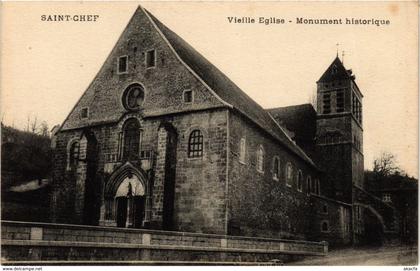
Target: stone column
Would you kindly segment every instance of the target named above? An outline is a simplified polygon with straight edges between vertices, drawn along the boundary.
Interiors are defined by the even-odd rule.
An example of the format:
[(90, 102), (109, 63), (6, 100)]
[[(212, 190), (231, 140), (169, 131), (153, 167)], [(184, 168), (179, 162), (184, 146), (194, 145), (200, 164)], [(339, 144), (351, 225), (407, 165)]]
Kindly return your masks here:
[[(149, 228), (151, 219), (152, 219), (152, 198), (149, 190), (149, 193), (145, 195), (145, 214), (143, 223), (143, 227), (148, 228)], [(149, 184), (150, 186), (150, 183)]]
[(158, 228), (162, 228), (163, 212), (163, 207), (164, 187), (165, 173), (166, 155), (166, 151), (168, 135), (164, 127), (160, 127), (158, 131), (158, 141), (156, 163), (154, 180), (152, 192), (153, 196), (152, 203), (152, 224)]

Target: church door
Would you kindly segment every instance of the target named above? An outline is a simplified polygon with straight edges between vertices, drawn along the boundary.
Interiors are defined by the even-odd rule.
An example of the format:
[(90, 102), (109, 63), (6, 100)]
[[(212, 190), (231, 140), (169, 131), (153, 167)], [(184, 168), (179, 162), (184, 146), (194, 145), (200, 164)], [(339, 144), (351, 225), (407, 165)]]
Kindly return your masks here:
[(122, 181), (117, 190), (115, 195), (116, 217), (116, 223), (118, 227), (140, 228), (142, 227), (145, 211), (145, 191), (144, 186), (137, 176), (129, 172), (126, 178)]
[(121, 197), (117, 197), (116, 199), (117, 211), (116, 217), (117, 215), (117, 227), (126, 227), (127, 213), (127, 197), (123, 197), (125, 196)]
[(144, 196), (134, 196), (133, 199), (133, 210), (132, 208), (133, 214), (133, 224), (134, 228), (141, 228), (143, 220), (145, 207), (145, 201)]

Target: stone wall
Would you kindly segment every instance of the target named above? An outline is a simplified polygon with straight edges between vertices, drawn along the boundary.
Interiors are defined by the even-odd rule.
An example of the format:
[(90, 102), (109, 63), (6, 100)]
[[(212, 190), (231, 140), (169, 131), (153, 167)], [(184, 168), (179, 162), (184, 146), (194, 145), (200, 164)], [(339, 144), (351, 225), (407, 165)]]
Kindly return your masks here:
[[(164, 150), (158, 148), (159, 128), (162, 123), (170, 124), (174, 129), (177, 135), (176, 150), (176, 159), (165, 163), (175, 163), (174, 223), (177, 230), (212, 233), (225, 233), (225, 196), (227, 128), (226, 111), (214, 109), (212, 110), (185, 114), (151, 118), (143, 118), (136, 114), (129, 114), (118, 123), (91, 127), (90, 130), (98, 141), (97, 148), (97, 175), (105, 184), (112, 173), (124, 164), (120, 156), (122, 145), (118, 143), (121, 136), (123, 123), (128, 119), (133, 117), (138, 119), (141, 127), (141, 136), (140, 151), (150, 151), (155, 155), (150, 162), (155, 179), (154, 191), (155, 195), (152, 208), (154, 218), (156, 223), (152, 223), (158, 228), (161, 228), (162, 210), (161, 201), (162, 201), (165, 165), (157, 161), (153, 169), (153, 159), (159, 159), (163, 154)], [(57, 142), (54, 173), (54, 189), (52, 197), (53, 221), (69, 223), (83, 223), (79, 217), (83, 209), (83, 194), (74, 192), (82, 190), (75, 186), (83, 186), (85, 162), (80, 160), (76, 170), (67, 170), (68, 146), (75, 140), (81, 140), (82, 130), (61, 131), (57, 136)], [(195, 158), (189, 158), (187, 153), (189, 136), (194, 129), (199, 129), (204, 137), (204, 146), (203, 157)], [(104, 216), (104, 194), (97, 199), (102, 206), (102, 216)], [(135, 167), (142, 168), (146, 164), (142, 163), (134, 163)], [(101, 191), (100, 184), (97, 189)]]
[(331, 198), (348, 203), (351, 203), (352, 175), (352, 147), (351, 143), (340, 143), (338, 144), (327, 144), (317, 145), (317, 154), (320, 159), (318, 159), (318, 164), (321, 169), (324, 170), (323, 179), (322, 194)]
[(232, 236), (144, 230), (136, 229), (124, 229), (101, 227), (55, 224), (2, 221), (2, 263), (12, 263), (38, 261), (91, 261), (112, 261), (171, 261), (224, 262), (228, 261), (237, 262), (252, 262), (276, 260), (288, 261), (293, 257), (301, 255), (314, 255), (321, 256), (326, 255), (329, 246), (325, 243), (262, 238), (236, 237)]
[[(225, 198), (225, 188), (227, 159), (226, 155), (227, 139), (227, 122), (225, 110), (217, 110), (198, 113), (182, 115), (171, 118), (171, 123), (178, 133), (178, 139), (176, 155), (175, 202), (174, 209), (174, 222), (176, 230), (186, 231), (225, 234), (225, 213), (226, 209)], [(188, 147), (189, 133), (198, 128), (203, 134), (204, 143), (203, 156), (196, 158), (188, 158)]]
[(71, 223), (75, 223), (75, 189), (76, 171), (67, 171), (67, 147), (70, 140), (75, 138), (79, 139), (81, 136), (81, 131), (69, 131), (65, 133), (61, 133), (57, 136), (56, 147), (54, 154), (54, 165), (52, 177), (53, 178), (51, 195), (50, 199), (51, 205), (51, 222)]
[[(311, 227), (311, 231), (309, 236), (309, 240), (326, 241), (332, 246), (341, 246), (350, 244), (352, 240), (352, 206), (344, 203), (335, 201), (321, 196), (313, 195), (311, 197), (311, 217), (310, 219), (312, 223)], [(327, 223), (327, 229), (322, 229), (323, 223)]]
[[(365, 188), (364, 167), (363, 141), (363, 132), (362, 128), (358, 122), (352, 117), (352, 132), (353, 136), (352, 153), (351, 161), (352, 161), (353, 180), (353, 184), (360, 187)], [(355, 141), (355, 140), (358, 140), (357, 145)]]
[[(229, 224), (229, 234), (237, 234), (251, 236), (266, 236), (294, 238), (304, 239), (311, 222), (308, 218), (309, 213), (309, 194), (306, 179), (309, 175), (313, 179), (318, 177), (318, 172), (263, 131), (249, 122), (241, 116), (235, 113), (230, 113), (229, 122), (229, 189), (229, 212), (228, 216)], [(264, 156), (263, 171), (257, 170), (257, 150), (261, 145), (264, 150)], [(293, 178), (291, 187), (286, 184), (285, 168), (287, 163), (291, 163), (293, 168), (292, 172)], [(276, 155), (280, 160), (280, 176), (276, 179), (273, 175), (273, 160)], [(246, 145), (245, 162), (240, 161), (240, 139), (245, 137)], [(297, 182), (298, 170), (302, 170), (303, 176), (302, 191), (298, 191)]]
[(359, 244), (365, 244), (368, 239), (370, 238), (368, 229), (372, 227), (375, 223), (374, 231), (383, 236), (380, 236), (381, 242), (393, 239), (398, 235), (400, 229), (399, 228), (400, 217), (399, 213), (394, 206), (384, 202), (379, 198), (356, 186), (353, 188), (354, 208), (360, 209), (358, 214), (355, 210), (353, 214), (357, 230), (355, 228), (355, 237), (354, 243)]

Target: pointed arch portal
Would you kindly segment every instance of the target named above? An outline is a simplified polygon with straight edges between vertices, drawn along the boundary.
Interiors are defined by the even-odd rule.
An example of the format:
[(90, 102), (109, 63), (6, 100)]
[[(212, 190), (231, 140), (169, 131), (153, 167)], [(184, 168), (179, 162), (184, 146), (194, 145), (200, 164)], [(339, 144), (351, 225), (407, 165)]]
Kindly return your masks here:
[(115, 225), (119, 227), (127, 227), (140, 228), (144, 226), (145, 222), (149, 220), (150, 196), (149, 185), (147, 175), (141, 170), (134, 167), (131, 163), (127, 162), (127, 163), (115, 171), (110, 177), (105, 187), (104, 195), (105, 205), (105, 209), (104, 220), (108, 222), (107, 224)]

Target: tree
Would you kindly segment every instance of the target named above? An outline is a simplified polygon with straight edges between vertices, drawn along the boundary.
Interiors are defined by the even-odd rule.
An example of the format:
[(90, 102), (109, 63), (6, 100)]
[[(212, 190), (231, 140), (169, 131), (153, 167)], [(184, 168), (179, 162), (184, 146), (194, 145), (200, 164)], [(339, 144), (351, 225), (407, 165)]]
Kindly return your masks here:
[(315, 88), (316, 89), (312, 89), (310, 96), (308, 96), (308, 103), (310, 103), (315, 109), (316, 111), (317, 109), (317, 89)]
[(11, 139), (1, 145), (1, 163), (2, 171), (11, 172), (15, 175), (19, 175), (20, 177), (15, 177), (21, 181), (25, 181), (47, 177), (50, 173), (53, 161), (52, 159), (51, 140), (49, 137), (26, 131), (16, 129), (2, 125), (2, 137)]
[(397, 165), (396, 159), (395, 155), (389, 152), (382, 152), (382, 154), (377, 158), (374, 161), (373, 171), (376, 178), (382, 178), (387, 177), (391, 175), (396, 174), (401, 172), (401, 170)]
[(27, 132), (36, 133), (39, 125), (38, 120), (36, 115), (32, 118), (33, 117), (29, 114), (28, 113), (27, 118), (26, 128), (25, 131)]
[(36, 132), (38, 128), (38, 121), (37, 116), (34, 116), (34, 118), (31, 123), (30, 126), (31, 129), (30, 132), (35, 133), (36, 133)]
[(40, 126), (39, 129), (39, 134), (42, 136), (49, 137), (49, 130), (48, 123), (45, 121), (43, 121)]

